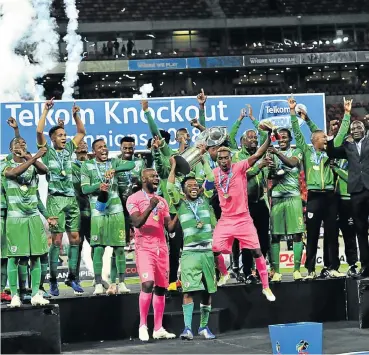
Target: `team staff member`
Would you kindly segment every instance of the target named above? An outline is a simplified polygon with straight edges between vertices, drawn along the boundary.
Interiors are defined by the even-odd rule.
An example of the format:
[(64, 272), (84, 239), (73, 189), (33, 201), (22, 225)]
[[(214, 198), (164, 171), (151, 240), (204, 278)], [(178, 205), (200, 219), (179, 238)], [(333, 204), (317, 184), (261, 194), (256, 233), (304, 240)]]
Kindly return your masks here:
[(169, 206), (165, 199), (155, 194), (159, 185), (159, 178), (157, 172), (153, 169), (145, 169), (142, 173), (142, 189), (129, 197), (127, 201), (127, 209), (130, 214), (133, 225), (135, 229), (135, 242), (136, 262), (141, 284), (141, 290), (139, 298), (140, 321), (139, 332), (139, 339), (142, 341), (149, 341), (149, 336), (147, 326), (147, 318), (152, 299), (153, 297), (154, 321), (154, 326), (153, 339), (170, 339), (175, 338), (175, 334), (169, 333), (163, 328), (162, 323), (165, 306), (165, 291), (168, 286), (169, 260), (168, 249), (164, 232), (164, 227), (170, 233), (173, 231), (177, 222), (177, 216), (172, 221), (169, 212)]
[[(248, 199), (250, 214), (254, 222), (257, 231), (262, 252), (265, 258), (268, 252), (270, 244), (269, 239), (269, 204), (265, 192), (267, 185), (267, 177), (268, 172), (266, 160), (263, 159), (252, 167), (247, 171), (248, 189)], [(249, 104), (247, 110), (241, 110), (241, 114), (237, 120), (233, 125), (230, 132), (230, 148), (237, 150), (232, 157), (232, 162), (238, 162), (247, 159), (257, 151), (258, 145), (258, 139), (256, 130), (248, 130), (244, 132), (241, 138), (241, 148), (238, 149), (236, 138), (239, 129), (245, 117), (250, 117), (253, 125), (260, 135), (260, 146), (264, 143), (267, 138), (267, 133), (259, 128), (259, 123), (253, 115), (252, 107)], [(252, 273), (253, 263), (253, 259), (250, 251), (246, 249), (242, 249), (242, 261), (244, 274), (246, 278), (246, 282), (256, 283), (256, 279)], [(233, 246), (233, 254), (234, 270), (238, 275), (239, 255), (240, 251), (238, 239), (235, 239)]]
[(8, 252), (8, 278), (12, 299), (9, 307), (20, 307), (21, 301), (18, 292), (18, 264), (27, 265), (29, 259), (31, 268), (32, 292), (31, 305), (45, 305), (50, 302), (43, 298), (39, 291), (41, 276), (40, 256), (46, 254), (48, 246), (46, 234), (37, 208), (38, 202), (37, 194), (38, 186), (37, 174), (46, 174), (47, 168), (41, 163), (36, 161), (46, 153), (46, 148), (41, 148), (36, 155), (32, 157), (27, 151), (24, 140), (20, 138), (15, 138), (11, 144), (12, 159), (2, 165), (1, 174), (5, 177), (4, 184), (8, 207), (6, 225), (6, 232)]
[[(308, 192), (307, 209), (307, 220), (306, 224), (307, 236), (307, 245), (305, 266), (308, 270), (307, 280), (316, 278), (315, 270), (317, 249), (321, 224), (324, 223), (326, 249), (328, 254), (324, 258), (330, 277), (340, 277), (345, 276), (338, 271), (340, 264), (338, 246), (338, 240), (335, 233), (336, 225), (336, 208), (334, 192), (334, 177), (333, 172), (330, 166), (330, 162), (325, 150), (327, 142), (326, 134), (320, 130), (315, 130), (311, 137), (312, 147), (307, 144), (300, 129), (296, 114), (296, 100), (292, 97), (288, 99), (290, 109), (292, 128), (296, 141), (296, 146), (303, 152), (304, 158), (304, 170), (306, 175)], [(327, 209), (325, 206), (331, 206)]]
[(73, 118), (76, 124), (77, 129), (77, 133), (71, 141), (66, 142), (66, 133), (63, 127), (57, 126), (52, 127), (49, 131), (49, 135), (52, 145), (48, 145), (44, 135), (47, 114), (53, 106), (53, 99), (46, 102), (45, 106), (37, 127), (37, 143), (39, 147), (46, 147), (47, 151), (42, 160), (48, 168), (47, 180), (48, 182), (48, 195), (46, 205), (49, 215), (58, 217), (58, 223), (56, 227), (51, 228), (52, 244), (49, 250), (50, 292), (52, 296), (58, 296), (59, 292), (57, 280), (57, 268), (63, 232), (67, 232), (69, 240), (68, 263), (69, 268), (68, 283), (78, 295), (84, 291), (76, 281), (78, 260), (80, 244), (79, 232), (80, 224), (80, 212), (75, 193), (73, 184), (72, 161), (72, 155), (85, 135), (85, 129), (79, 115), (79, 107), (73, 105)]
[[(106, 246), (112, 247), (115, 253), (116, 259), (116, 267), (118, 271), (119, 280), (118, 293), (127, 293), (131, 291), (125, 285), (124, 280), (126, 265), (124, 247), (126, 243), (125, 228), (125, 223), (122, 205), (118, 193), (117, 179), (115, 174), (124, 171), (132, 170), (135, 166), (134, 162), (122, 160), (118, 158), (108, 159), (109, 152), (104, 139), (96, 139), (92, 145), (92, 150), (94, 154), (94, 158), (83, 163), (81, 169), (81, 182), (82, 192), (89, 196), (91, 213), (91, 240), (90, 244), (93, 249), (93, 265), (95, 277), (95, 288), (94, 295), (98, 295), (104, 293), (102, 282), (103, 254)], [(98, 199), (100, 192), (106, 192), (109, 198), (104, 206)], [(107, 293), (111, 291), (109, 286)], [(114, 283), (116, 289), (115, 280)]]

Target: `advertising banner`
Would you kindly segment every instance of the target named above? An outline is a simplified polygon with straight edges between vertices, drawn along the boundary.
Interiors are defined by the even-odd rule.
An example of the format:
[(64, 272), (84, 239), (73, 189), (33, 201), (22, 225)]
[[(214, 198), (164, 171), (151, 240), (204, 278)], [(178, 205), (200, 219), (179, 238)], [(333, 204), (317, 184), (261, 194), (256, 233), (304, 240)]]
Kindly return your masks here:
[(297, 65), (301, 63), (301, 56), (298, 54), (271, 54), (269, 55), (252, 55), (244, 56), (244, 65), (247, 66), (276, 66), (280, 65), (283, 66), (288, 66)]
[[(139, 100), (135, 99), (107, 99), (105, 100), (77, 100), (75, 104), (81, 107), (80, 113), (87, 132), (85, 139), (91, 149), (92, 142), (98, 138), (103, 138), (111, 151), (119, 151), (120, 141), (123, 136), (128, 135), (136, 139), (137, 150), (145, 150), (151, 134)], [(278, 126), (290, 127), (290, 118), (287, 95), (233, 96), (221, 96), (209, 97), (206, 104), (206, 127), (224, 126), (230, 129), (239, 116), (241, 109), (246, 108), (246, 104), (250, 104), (253, 109), (253, 114), (258, 120), (268, 119)], [(175, 135), (177, 129), (185, 127), (189, 130), (194, 141), (199, 133), (197, 129), (190, 127), (190, 121), (199, 117), (199, 110), (197, 101), (195, 97), (170, 97), (149, 99), (150, 112), (159, 128), (169, 131), (172, 138), (171, 145), (176, 146)], [(43, 102), (12, 102), (0, 104), (1, 130), (1, 155), (9, 153), (9, 143), (14, 134), (13, 129), (6, 124), (6, 120), (11, 116), (17, 119), (21, 135), (27, 142), (29, 151), (33, 153), (37, 151), (36, 144), (36, 128), (44, 106)], [(56, 125), (58, 117), (63, 119), (68, 138), (73, 137), (77, 130), (71, 114), (73, 102), (63, 101), (56, 101), (54, 107), (48, 113), (44, 132), (47, 136), (49, 129)], [(303, 94), (294, 96), (297, 102), (306, 105), (309, 116), (321, 129), (325, 129), (325, 105), (324, 94)], [(245, 130), (254, 128), (250, 119), (245, 117), (237, 136), (237, 142)], [(307, 141), (310, 142), (310, 131), (304, 122), (300, 119), (301, 129)]]
[(128, 65), (129, 71), (139, 71), (160, 70), (171, 70), (186, 69), (187, 66), (185, 58), (180, 58), (172, 59), (159, 59), (137, 60), (129, 60)]

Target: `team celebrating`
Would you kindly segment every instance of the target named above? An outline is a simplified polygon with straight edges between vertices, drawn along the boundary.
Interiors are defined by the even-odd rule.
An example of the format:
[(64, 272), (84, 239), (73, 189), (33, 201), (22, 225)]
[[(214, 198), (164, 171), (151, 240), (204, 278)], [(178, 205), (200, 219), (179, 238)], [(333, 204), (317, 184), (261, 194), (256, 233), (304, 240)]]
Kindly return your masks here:
[[(201, 294), (199, 335), (207, 339), (216, 338), (208, 326), (212, 297), (231, 277), (222, 254), (232, 254), (232, 266), (238, 280), (248, 283), (261, 283), (263, 294), (270, 303), (276, 299), (268, 283), (281, 281), (280, 258), (280, 240), (286, 236), (292, 244), (294, 263), (293, 279), (298, 281), (303, 279), (300, 269), (306, 233), (306, 281), (317, 277), (315, 269), (320, 228), (324, 222), (324, 266), (320, 277), (345, 277), (340, 271), (339, 248), (339, 229), (343, 234), (349, 277), (369, 277), (369, 245), (368, 241), (369, 183), (363, 174), (357, 177), (354, 159), (363, 156), (367, 139), (364, 124), (359, 121), (350, 122), (352, 100), (344, 100), (345, 115), (341, 123), (332, 120), (328, 136), (307, 116), (307, 108), (290, 96), (289, 101), (292, 128), (276, 128), (269, 122), (257, 122), (250, 106), (243, 110), (224, 141), (198, 141), (195, 146), (201, 154), (201, 159), (186, 176), (178, 172), (176, 157), (191, 146), (191, 137), (186, 127), (176, 131), (177, 150), (170, 149), (170, 133), (159, 129), (150, 113), (148, 100), (143, 100), (141, 104), (152, 135), (148, 145), (153, 161), (152, 168), (144, 159), (135, 157), (135, 139), (129, 136), (122, 137), (120, 144), (121, 154), (113, 159), (104, 139), (96, 139), (89, 150), (84, 138), (86, 133), (77, 105), (72, 108), (77, 134), (68, 142), (62, 119), (48, 131), (49, 142), (44, 135), (46, 118), (54, 104), (53, 100), (47, 101), (37, 127), (38, 152), (32, 156), (27, 149), (27, 142), (21, 137), (15, 118), (9, 118), (8, 123), (14, 130), (15, 136), (10, 143), (10, 153), (1, 163), (1, 298), (10, 301), (9, 307), (20, 307), (25, 298), (29, 267), (32, 293), (31, 305), (47, 305), (49, 296), (59, 297), (57, 270), (63, 234), (68, 235), (68, 276), (65, 282), (78, 296), (84, 293), (79, 280), (82, 246), (85, 239), (90, 244), (94, 275), (94, 295), (130, 293), (125, 283), (126, 260), (124, 247), (130, 242), (131, 230), (134, 229), (136, 263), (141, 285), (139, 300), (140, 323), (139, 340), (149, 341), (147, 319), (151, 302), (154, 312), (153, 339), (171, 339), (177, 336), (165, 330), (162, 323), (167, 293), (181, 285), (183, 296), (184, 329), (179, 338), (193, 340), (192, 320), (195, 293)], [(190, 124), (201, 131), (206, 131), (205, 108), (207, 96), (202, 91), (197, 97), (200, 117)], [(109, 284), (102, 277), (104, 252), (106, 247), (112, 247)], [(48, 183), (46, 207), (42, 203), (38, 189), (39, 175), (45, 175)], [(238, 145), (235, 136), (247, 116), (256, 129), (244, 132)], [(308, 193), (305, 219), (301, 194), (301, 175), (304, 171)], [(297, 118), (304, 119), (311, 131), (311, 144), (306, 143)], [(40, 213), (47, 221), (51, 235), (50, 248)], [(48, 269), (50, 289), (47, 293), (43, 286)], [(356, 238), (360, 249), (361, 270), (357, 270), (358, 255)], [(239, 260), (241, 254), (244, 276), (240, 275)], [(12, 297), (3, 292), (8, 282)], [(290, 146), (294, 136), (297, 147)], [(277, 139), (279, 149), (271, 144)], [(271, 266), (268, 274), (267, 258)]]

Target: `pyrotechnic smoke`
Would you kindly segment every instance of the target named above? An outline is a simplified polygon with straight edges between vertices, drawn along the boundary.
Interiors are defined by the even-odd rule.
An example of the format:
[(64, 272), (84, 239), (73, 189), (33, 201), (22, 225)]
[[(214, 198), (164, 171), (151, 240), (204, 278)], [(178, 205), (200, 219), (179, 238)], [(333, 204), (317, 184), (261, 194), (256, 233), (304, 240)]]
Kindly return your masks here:
[[(56, 20), (50, 16), (51, 7), (53, 0), (32, 0), (33, 6), (37, 15), (32, 25), (32, 31), (29, 39), (29, 43), (35, 43), (34, 48), (32, 52), (34, 61), (37, 63), (34, 67), (34, 78), (42, 77), (55, 67), (58, 62), (58, 50), (59, 35), (57, 32), (57, 27)], [(44, 99), (43, 95), (44, 89), (42, 85), (37, 85), (37, 93), (40, 99)]]
[(150, 93), (154, 90), (153, 86), (150, 82), (149, 84), (145, 84), (142, 86), (141, 86), (139, 90), (141, 94), (135, 94), (134, 93), (133, 98), (138, 99), (147, 98)]
[(82, 59), (83, 45), (81, 38), (81, 36), (76, 33), (78, 26), (78, 11), (76, 7), (75, 0), (64, 0), (66, 14), (69, 20), (67, 28), (67, 34), (64, 38), (67, 45), (67, 49), (68, 57), (66, 64), (66, 68), (65, 79), (63, 83), (64, 91), (62, 98), (64, 100), (72, 100), (72, 95), (74, 91), (74, 85), (78, 78), (78, 68), (80, 63)]
[(32, 69), (27, 56), (16, 55), (15, 51), (22, 39), (27, 33), (35, 15), (35, 13), (30, 0), (0, 0), (0, 12), (2, 16), (0, 18), (0, 49), (1, 53), (0, 58), (0, 100), (9, 101), (17, 101), (23, 99), (33, 99), (35, 95), (35, 84), (33, 78)]

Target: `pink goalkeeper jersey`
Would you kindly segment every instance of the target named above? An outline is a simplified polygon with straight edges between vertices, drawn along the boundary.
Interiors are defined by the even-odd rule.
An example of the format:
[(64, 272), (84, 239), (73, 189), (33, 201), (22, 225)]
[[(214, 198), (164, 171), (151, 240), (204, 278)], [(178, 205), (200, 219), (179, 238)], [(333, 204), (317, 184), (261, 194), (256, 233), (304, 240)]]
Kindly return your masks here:
[[(229, 172), (225, 173), (218, 167), (213, 170), (215, 178), (215, 186), (218, 192), (220, 205), (222, 212), (222, 217), (233, 216), (246, 213), (249, 213), (247, 189), (247, 181), (246, 172), (249, 168), (248, 160), (244, 160), (236, 163), (233, 163), (231, 167), (232, 173), (227, 193), (229, 196), (226, 200), (221, 185), (225, 191), (228, 175), (229, 177)], [(220, 182), (219, 179), (219, 171), (220, 173)]]
[[(157, 208), (159, 219), (158, 221), (154, 220), (154, 212), (151, 212), (144, 225), (139, 228), (135, 228), (135, 242), (136, 244), (144, 247), (153, 248), (159, 245), (166, 245), (166, 239), (164, 230), (165, 226), (164, 221), (165, 217), (170, 217), (168, 204), (164, 198), (153, 194), (147, 194), (148, 198), (157, 197), (159, 201)], [(130, 215), (136, 212), (143, 213), (149, 206), (149, 202), (142, 190), (140, 190), (127, 198), (127, 209)]]

